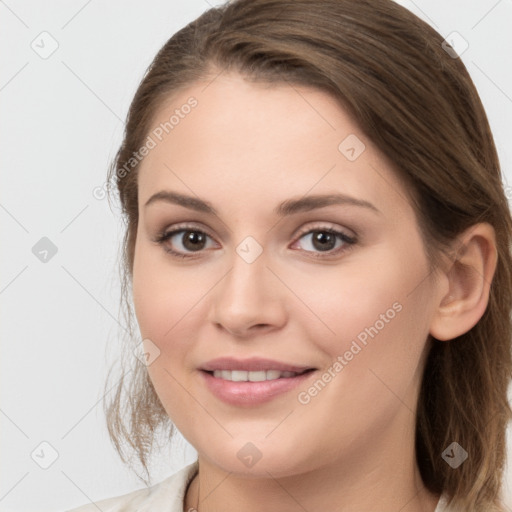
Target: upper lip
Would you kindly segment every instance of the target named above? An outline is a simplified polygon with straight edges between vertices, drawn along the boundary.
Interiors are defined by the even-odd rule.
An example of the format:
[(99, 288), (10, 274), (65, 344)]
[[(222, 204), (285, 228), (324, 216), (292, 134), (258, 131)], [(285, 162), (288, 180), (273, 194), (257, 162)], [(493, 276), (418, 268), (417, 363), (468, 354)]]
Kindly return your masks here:
[(285, 363), (279, 361), (261, 358), (238, 359), (229, 357), (224, 357), (211, 360), (202, 365), (200, 369), (204, 371), (229, 370), (256, 371), (270, 370), (287, 371), (297, 373), (301, 373), (315, 368), (310, 366), (296, 365)]

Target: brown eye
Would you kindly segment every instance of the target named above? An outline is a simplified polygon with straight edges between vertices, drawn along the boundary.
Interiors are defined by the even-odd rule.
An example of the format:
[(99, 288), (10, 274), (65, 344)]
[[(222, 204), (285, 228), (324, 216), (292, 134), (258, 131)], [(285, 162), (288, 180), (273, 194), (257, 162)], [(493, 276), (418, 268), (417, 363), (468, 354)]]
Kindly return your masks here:
[(161, 233), (154, 241), (163, 246), (164, 250), (174, 256), (184, 258), (193, 257), (194, 253), (199, 253), (207, 247), (208, 239), (212, 239), (209, 235), (200, 230), (181, 227), (173, 230)]
[(349, 236), (342, 232), (329, 227), (318, 227), (315, 229), (311, 229), (299, 236), (299, 240), (305, 239), (306, 243), (302, 243), (302, 248), (313, 256), (319, 258), (337, 255), (345, 251), (357, 242), (356, 238)]
[(314, 247), (321, 251), (326, 250), (330, 250), (334, 249), (336, 242), (336, 237), (333, 233), (321, 231), (315, 231), (312, 237), (312, 243)]
[(181, 238), (183, 246), (188, 250), (195, 251), (203, 249), (206, 242), (207, 235), (201, 232), (197, 231), (181, 231), (177, 233), (184, 233)]

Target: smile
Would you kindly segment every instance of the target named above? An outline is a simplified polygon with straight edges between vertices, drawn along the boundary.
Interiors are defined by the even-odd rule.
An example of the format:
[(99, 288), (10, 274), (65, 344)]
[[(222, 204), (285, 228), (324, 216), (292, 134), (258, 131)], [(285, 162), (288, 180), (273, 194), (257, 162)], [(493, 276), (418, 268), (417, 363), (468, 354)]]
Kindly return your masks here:
[(205, 363), (199, 368), (202, 381), (205, 386), (213, 396), (228, 405), (245, 408), (258, 406), (272, 401), (278, 397), (285, 399), (287, 394), (302, 384), (314, 374), (316, 369), (311, 367), (285, 363), (275, 360), (256, 358), (246, 359), (220, 358)]
[(284, 378), (291, 378), (300, 375), (300, 373), (288, 371), (270, 370), (255, 371), (233, 370), (215, 370), (213, 373), (213, 377), (235, 382), (256, 382), (269, 381)]

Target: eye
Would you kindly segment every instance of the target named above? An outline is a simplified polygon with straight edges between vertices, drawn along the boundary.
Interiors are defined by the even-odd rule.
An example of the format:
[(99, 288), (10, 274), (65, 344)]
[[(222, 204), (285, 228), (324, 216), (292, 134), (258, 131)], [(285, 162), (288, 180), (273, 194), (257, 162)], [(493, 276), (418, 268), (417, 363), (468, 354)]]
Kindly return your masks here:
[[(213, 239), (207, 233), (192, 226), (186, 225), (180, 225), (169, 231), (165, 231), (159, 234), (153, 241), (163, 247), (165, 251), (174, 257), (183, 258), (191, 258), (196, 257), (195, 252), (199, 257), (201, 252), (208, 248), (208, 241)], [(305, 247), (305, 251), (318, 258), (335, 256), (344, 252), (357, 242), (356, 238), (345, 233), (330, 226), (321, 225), (302, 232), (299, 237), (299, 240), (306, 239)]]
[(303, 246), (307, 252), (313, 252), (313, 257), (325, 257), (334, 256), (346, 251), (357, 242), (357, 239), (329, 226), (319, 226), (302, 233), (299, 239), (306, 239), (306, 242)]
[[(194, 257), (193, 252), (200, 252), (206, 248), (206, 243), (211, 237), (203, 231), (194, 228), (190, 226), (178, 226), (171, 231), (164, 232), (159, 234), (154, 241), (155, 242), (163, 246), (164, 250), (174, 256), (182, 258)], [(177, 251), (174, 247), (178, 247)]]

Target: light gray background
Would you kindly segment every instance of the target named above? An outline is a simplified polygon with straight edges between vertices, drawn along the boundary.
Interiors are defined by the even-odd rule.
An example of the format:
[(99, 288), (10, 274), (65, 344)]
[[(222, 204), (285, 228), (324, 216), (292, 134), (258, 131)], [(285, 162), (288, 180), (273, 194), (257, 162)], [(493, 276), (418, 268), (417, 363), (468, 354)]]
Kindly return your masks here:
[[(122, 231), (119, 213), (110, 211), (107, 200), (94, 197), (93, 190), (104, 185), (107, 167), (120, 143), (125, 115), (142, 74), (160, 47), (176, 31), (208, 8), (215, 2), (155, 0), (148, 1), (52, 0), (44, 1), (0, 0), (1, 31), (0, 124), (2, 145), (1, 160), (0, 214), (2, 239), (0, 289), (2, 357), (1, 362), (1, 448), (0, 511), (58, 511), (142, 487), (141, 483), (120, 463), (108, 439), (101, 407), (102, 391), (107, 367), (121, 348), (116, 340), (119, 294), (117, 258)], [(402, 0), (403, 4), (437, 29), (445, 37), (457, 30), (470, 45), (461, 56), (478, 88), (491, 123), (507, 182), (512, 185), (512, 72), (512, 0), (494, 0)], [(195, 451), (184, 442), (177, 444), (171, 462), (167, 453), (154, 463), (156, 482), (195, 459)], [(44, 264), (31, 251), (42, 237), (48, 237), (59, 251)], [(45, 440), (58, 452), (58, 459), (47, 469), (42, 469), (30, 456), (37, 447), (41, 462), (52, 451), (38, 446)], [(512, 507), (512, 468), (507, 468), (507, 495)], [(43, 59), (31, 46), (41, 53), (50, 51), (53, 43), (59, 46), (53, 54)]]

